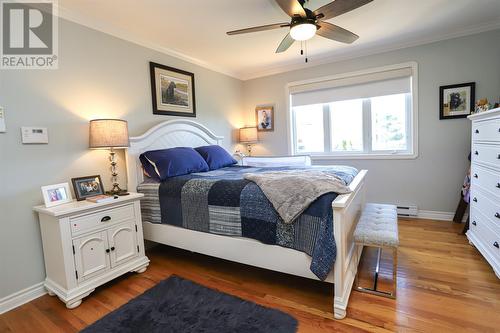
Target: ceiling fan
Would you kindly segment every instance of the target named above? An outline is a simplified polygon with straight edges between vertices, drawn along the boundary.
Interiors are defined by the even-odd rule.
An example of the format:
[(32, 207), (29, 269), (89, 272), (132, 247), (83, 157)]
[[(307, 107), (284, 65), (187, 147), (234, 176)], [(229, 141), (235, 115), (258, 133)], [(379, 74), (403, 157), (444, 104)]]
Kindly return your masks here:
[(374, 0), (336, 0), (319, 8), (314, 11), (304, 7), (305, 3), (310, 0), (275, 0), (282, 10), (291, 17), (291, 23), (279, 23), (260, 26), (237, 30), (227, 32), (228, 35), (234, 35), (262, 31), (288, 27), (290, 31), (281, 42), (277, 48), (276, 53), (280, 53), (285, 51), (296, 41), (305, 42), (317, 34), (328, 39), (350, 44), (359, 38), (359, 36), (347, 30), (333, 24), (323, 21), (340, 15), (358, 8)]

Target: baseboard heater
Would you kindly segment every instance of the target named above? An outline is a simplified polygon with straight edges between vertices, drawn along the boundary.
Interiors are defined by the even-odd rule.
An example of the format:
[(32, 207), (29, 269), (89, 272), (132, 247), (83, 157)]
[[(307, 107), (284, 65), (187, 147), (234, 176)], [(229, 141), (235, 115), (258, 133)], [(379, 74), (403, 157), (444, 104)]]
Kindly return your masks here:
[(398, 205), (397, 206), (397, 212), (399, 216), (405, 216), (416, 217), (418, 214), (418, 210), (417, 206), (413, 205), (406, 206)]

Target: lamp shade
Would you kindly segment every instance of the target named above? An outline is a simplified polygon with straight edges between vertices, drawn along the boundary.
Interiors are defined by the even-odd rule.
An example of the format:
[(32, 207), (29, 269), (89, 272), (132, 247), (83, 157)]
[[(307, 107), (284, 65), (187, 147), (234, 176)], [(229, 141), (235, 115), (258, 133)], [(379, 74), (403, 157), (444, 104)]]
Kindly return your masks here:
[(89, 148), (125, 148), (129, 146), (129, 141), (127, 121), (116, 119), (98, 119), (90, 121), (89, 130)]
[(239, 133), (239, 138), (240, 138), (239, 142), (244, 143), (249, 143), (258, 142), (257, 129), (256, 127), (243, 127), (245, 128), (240, 128)]

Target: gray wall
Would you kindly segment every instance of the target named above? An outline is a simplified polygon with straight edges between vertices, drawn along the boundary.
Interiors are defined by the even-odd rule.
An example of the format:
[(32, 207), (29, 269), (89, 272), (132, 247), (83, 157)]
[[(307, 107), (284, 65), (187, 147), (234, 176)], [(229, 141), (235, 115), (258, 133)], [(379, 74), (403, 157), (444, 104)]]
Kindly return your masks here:
[[(284, 73), (244, 82), (244, 106), (247, 124), (255, 123), (254, 116), (254, 109), (257, 104), (275, 103), (275, 131), (260, 134), (261, 144), (256, 145), (253, 151), (256, 155), (282, 155), (288, 153), (285, 85), (289, 82), (411, 61), (416, 61), (419, 66), (419, 130), (419, 157), (415, 160), (352, 160), (320, 161), (321, 164), (331, 163), (351, 165), (369, 170), (368, 187), (368, 199), (378, 202), (389, 202), (405, 204), (417, 204), (419, 209), (436, 211), (453, 212), (457, 203), (458, 195), (468, 164), (466, 157), (470, 150), (470, 124), (467, 119), (445, 120), (440, 121), (438, 117), (439, 86), (472, 81), (476, 81), (476, 98), (486, 97), (491, 101), (498, 101), (500, 90), (500, 30), (465, 37), (334, 63)], [(313, 56), (309, 63), (314, 64)]]
[[(152, 126), (173, 117), (152, 115), (152, 109), (148, 61), (152, 61), (194, 72), (196, 84), (197, 120), (226, 138), (227, 147), (231, 147), (234, 128), (241, 126), (242, 82), (229, 77), (75, 24), (62, 20), (60, 26), (60, 63), (59, 70), (0, 71), (0, 105), (5, 107), (7, 119), (7, 133), (0, 133), (0, 221), (2, 230), (0, 234), (0, 298), (42, 281), (45, 277), (40, 234), (37, 217), (32, 211), (32, 206), (43, 203), (40, 186), (69, 181), (73, 177), (95, 174), (101, 174), (107, 188), (110, 182), (106, 151), (89, 151), (88, 146), (88, 120), (97, 117), (115, 117), (129, 120), (130, 135), (139, 135)], [(20, 126), (48, 126), (50, 143), (46, 145), (21, 145)], [(127, 182), (122, 153), (119, 160), (121, 184)]]

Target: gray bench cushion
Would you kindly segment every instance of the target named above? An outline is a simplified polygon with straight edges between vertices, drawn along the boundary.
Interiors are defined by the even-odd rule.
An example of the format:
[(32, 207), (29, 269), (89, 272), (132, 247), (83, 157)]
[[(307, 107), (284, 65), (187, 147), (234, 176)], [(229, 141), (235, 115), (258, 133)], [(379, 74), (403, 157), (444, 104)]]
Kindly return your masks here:
[(399, 244), (397, 220), (397, 207), (393, 205), (377, 204), (366, 204), (363, 210), (354, 233), (354, 239), (356, 243), (370, 246), (385, 247), (397, 247)]

